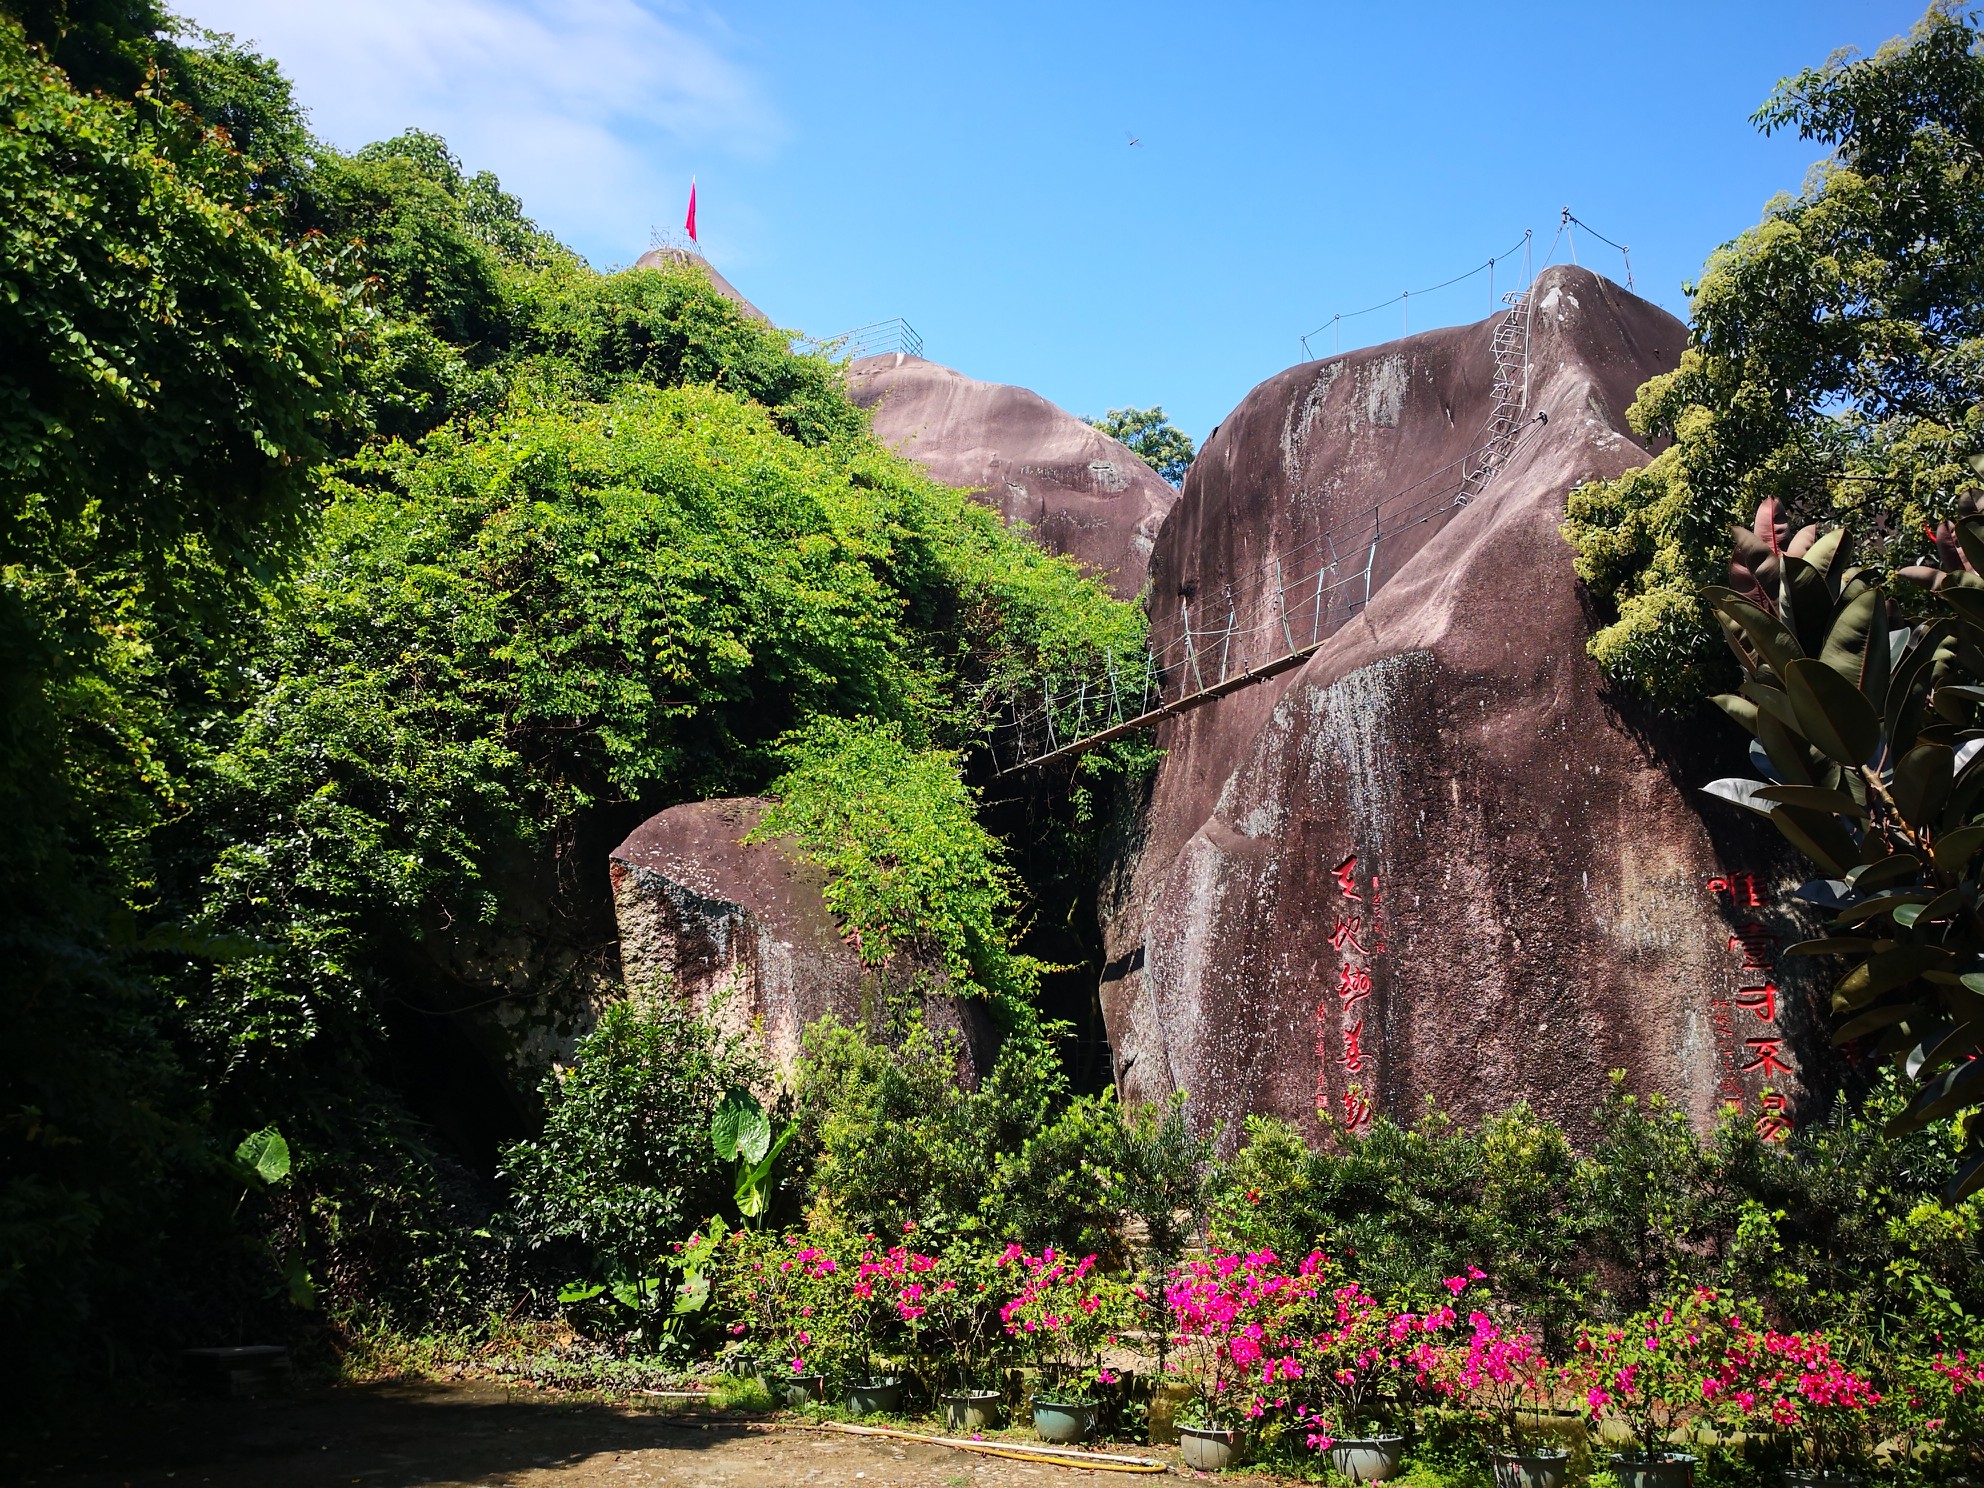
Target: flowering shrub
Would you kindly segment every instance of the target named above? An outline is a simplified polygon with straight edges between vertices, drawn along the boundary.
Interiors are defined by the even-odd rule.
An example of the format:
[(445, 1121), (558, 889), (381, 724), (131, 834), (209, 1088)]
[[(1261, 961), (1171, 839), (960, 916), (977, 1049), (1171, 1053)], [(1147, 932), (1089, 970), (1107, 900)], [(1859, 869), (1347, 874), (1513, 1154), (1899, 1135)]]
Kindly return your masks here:
[(1883, 1398), (1868, 1383), (1833, 1357), (1826, 1335), (1756, 1332), (1732, 1316), (1724, 1371), (1703, 1379), (1703, 1394), (1721, 1399), (1734, 1422), (1753, 1429), (1786, 1433), (1810, 1465), (1831, 1468), (1858, 1462), (1872, 1445), (1870, 1412)]
[[(1302, 1279), (1289, 1320), (1296, 1387), (1295, 1421), (1312, 1447), (1327, 1448), (1335, 1436), (1387, 1433), (1400, 1424), (1416, 1397), (1442, 1395), (1444, 1350), (1457, 1320), (1450, 1301), (1420, 1313), (1381, 1305), (1331, 1259), (1314, 1252), (1301, 1265)], [(1457, 1297), (1480, 1273), (1448, 1279), (1449, 1294)]]
[(996, 1388), (1000, 1371), (1013, 1346), (1002, 1313), (1011, 1298), (1010, 1284), (1016, 1279), (1012, 1267), (1000, 1265), (999, 1256), (967, 1243), (956, 1243), (946, 1249), (924, 1279), (926, 1306), (923, 1337), (932, 1383), (940, 1385), (947, 1380), (963, 1391)]
[(1653, 1305), (1621, 1325), (1582, 1333), (1563, 1376), (1594, 1423), (1613, 1415), (1628, 1424), (1644, 1456), (1651, 1458), (1661, 1452), (1676, 1426), (1706, 1417), (1725, 1415), (1721, 1403), (1745, 1389), (1751, 1362), (1743, 1343), (1750, 1330), (1735, 1306), (1708, 1288), (1696, 1288), (1667, 1303)]
[(1105, 1343), (1112, 1343), (1124, 1309), (1124, 1289), (1098, 1272), (1094, 1254), (1075, 1261), (1049, 1247), (1037, 1256), (1027, 1254), (1019, 1245), (1008, 1244), (995, 1265), (1013, 1277), (1012, 1297), (999, 1310), (1004, 1330), (1040, 1369), (1042, 1396), (1064, 1402), (1093, 1400), (1101, 1386), (1116, 1383), (1116, 1376), (1104, 1364), (1100, 1355)]
[(1246, 1254), (1218, 1254), (1180, 1266), (1170, 1273), (1164, 1295), (1179, 1351), (1172, 1368), (1187, 1377), (1193, 1392), (1191, 1403), (1179, 1416), (1181, 1424), (1233, 1429), (1258, 1419), (1271, 1407), (1287, 1404), (1286, 1383), (1299, 1378), (1302, 1372), (1289, 1347), (1288, 1318), (1320, 1259), (1312, 1255), (1295, 1276), (1282, 1272), (1271, 1250)]
[(931, 1301), (932, 1272), (937, 1260), (899, 1244), (884, 1250), (866, 1249), (848, 1273), (847, 1312), (850, 1319), (850, 1364), (857, 1348), (862, 1378), (874, 1378), (876, 1356), (892, 1353), (912, 1356), (918, 1353)]
[(1446, 1346), (1441, 1366), (1432, 1372), (1439, 1392), (1481, 1425), (1492, 1444), (1515, 1452), (1527, 1446), (1520, 1428), (1520, 1413), (1547, 1407), (1559, 1374), (1536, 1337), (1500, 1324), (1487, 1313), (1476, 1310), (1467, 1315), (1469, 1335)]
[(823, 1372), (846, 1352), (849, 1321), (839, 1262), (809, 1236), (793, 1232), (782, 1236), (749, 1231), (733, 1231), (723, 1240), (716, 1262), (716, 1282), (733, 1319), (728, 1330), (761, 1368), (788, 1371), (795, 1376)]

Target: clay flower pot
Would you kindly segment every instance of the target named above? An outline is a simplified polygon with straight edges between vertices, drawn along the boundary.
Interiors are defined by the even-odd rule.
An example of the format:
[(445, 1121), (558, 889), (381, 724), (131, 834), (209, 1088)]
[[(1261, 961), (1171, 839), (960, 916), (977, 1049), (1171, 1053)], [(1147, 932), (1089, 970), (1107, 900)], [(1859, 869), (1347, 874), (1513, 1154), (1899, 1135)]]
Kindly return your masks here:
[(1077, 1443), (1087, 1439), (1095, 1430), (1098, 1408), (1094, 1403), (1076, 1402), (1056, 1402), (1036, 1397), (1032, 1405), (1033, 1417), (1037, 1435), (1044, 1441), (1052, 1443)]
[(1241, 1428), (1225, 1429), (1187, 1425), (1179, 1427), (1181, 1454), (1187, 1466), (1201, 1472), (1217, 1472), (1239, 1464), (1245, 1456), (1246, 1434)]
[(997, 1427), (1001, 1414), (1001, 1394), (996, 1391), (966, 1391), (942, 1395), (941, 1400), (946, 1428), (952, 1434), (988, 1430)]
[(1395, 1476), (1401, 1465), (1405, 1440), (1402, 1435), (1383, 1435), (1366, 1438), (1337, 1438), (1327, 1450), (1336, 1473), (1355, 1482), (1381, 1482)]
[(1693, 1488), (1695, 1468), (1699, 1459), (1688, 1453), (1662, 1452), (1649, 1458), (1636, 1454), (1612, 1454), (1610, 1458), (1611, 1470), (1622, 1488)]
[(1496, 1488), (1563, 1488), (1568, 1476), (1569, 1451), (1561, 1448), (1538, 1447), (1522, 1452), (1492, 1452), (1491, 1459)]
[(863, 1381), (850, 1382), (844, 1389), (844, 1402), (848, 1410), (855, 1415), (884, 1414), (895, 1414), (901, 1411), (904, 1384), (899, 1376), (886, 1376)]

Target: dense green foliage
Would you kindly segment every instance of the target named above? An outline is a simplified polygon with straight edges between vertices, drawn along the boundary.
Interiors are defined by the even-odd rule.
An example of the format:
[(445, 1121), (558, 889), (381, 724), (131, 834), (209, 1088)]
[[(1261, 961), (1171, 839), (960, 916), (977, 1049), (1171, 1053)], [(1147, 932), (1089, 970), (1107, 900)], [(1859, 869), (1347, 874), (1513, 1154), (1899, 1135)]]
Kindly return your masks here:
[(1687, 708), (1728, 681), (1727, 664), (1698, 592), (1722, 578), (1731, 530), (1771, 499), (1802, 522), (1845, 513), (1886, 564), (1899, 567), (1919, 552), (1922, 525), (1951, 516), (1984, 448), (1984, 290), (1975, 268), (1984, 258), (1984, 45), (1973, 18), (1955, 4), (1937, 4), (1912, 34), (1865, 58), (1843, 55), (1783, 83), (1755, 118), (1766, 132), (1790, 129), (1832, 151), (1798, 196), (1773, 201), (1762, 223), (1713, 255), (1692, 291), (1690, 339), (1678, 370), (1647, 383), (1629, 415), (1636, 430), (1674, 441), (1646, 467), (1572, 493), (1565, 532), (1578, 550), (1578, 572), (1618, 617), (1590, 643), (1605, 675), (1669, 707)]
[(1130, 407), (1110, 409), (1104, 417), (1084, 420), (1127, 446), (1167, 482), (1175, 486), (1180, 486), (1196, 452), (1192, 440), (1168, 420), (1160, 406), (1147, 409)]
[(664, 989), (657, 995), (637, 995), (611, 1005), (575, 1050), (571, 1068), (545, 1077), (546, 1119), (541, 1137), (513, 1145), (504, 1153), (504, 1175), (513, 1186), (515, 1223), (533, 1246), (565, 1244), (577, 1271), (617, 1281), (661, 1273), (670, 1247), (725, 1208), (732, 1187), (727, 1169), (710, 1139), (711, 1114), (729, 1090), (764, 1074), (739, 1038), (719, 1035)]
[[(583, 1032), (582, 1010), (614, 995), (603, 850), (646, 811), (714, 793), (759, 793), (790, 770), (792, 810), (806, 799), (794, 744), (849, 719), (908, 750), (934, 812), (893, 819), (904, 861), (936, 866), (901, 933), (956, 952), (951, 988), (1025, 1003), (1033, 964), (1016, 950), (1015, 883), (959, 775), (990, 693), (1140, 642), (1142, 617), (873, 442), (832, 365), (740, 311), (693, 266), (601, 277), (528, 220), (518, 202), (418, 130), (346, 155), (312, 139), (279, 69), (227, 38), (174, 28), (148, 5), (0, 6), (0, 86), (10, 106), (0, 144), (0, 329), (0, 673), (7, 723), (0, 1092), (0, 1316), (48, 1381), (80, 1361), (284, 1324), (283, 1307), (319, 1303), (334, 1326), (424, 1326), (530, 1286), (474, 1144), (533, 1126), (533, 1055), (491, 1008), (530, 1010), (553, 1041)], [(862, 914), (888, 851), (818, 820), (806, 831), (849, 915)], [(275, 1120), (295, 1154), (289, 1180), (241, 1205), (233, 1149)], [(558, 1224), (539, 1193), (529, 1232), (548, 1237)], [(473, 1107), (438, 1092), (435, 1059)]]

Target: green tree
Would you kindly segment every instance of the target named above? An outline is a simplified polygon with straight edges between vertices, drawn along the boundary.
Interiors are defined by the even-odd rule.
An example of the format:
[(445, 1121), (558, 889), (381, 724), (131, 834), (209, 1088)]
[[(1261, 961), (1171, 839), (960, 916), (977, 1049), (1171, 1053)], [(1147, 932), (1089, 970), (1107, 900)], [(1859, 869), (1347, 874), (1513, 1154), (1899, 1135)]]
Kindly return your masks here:
[(730, 1205), (731, 1173), (711, 1142), (711, 1119), (728, 1090), (763, 1080), (765, 1072), (739, 1039), (721, 1034), (664, 987), (613, 1003), (575, 1049), (568, 1069), (545, 1076), (546, 1121), (540, 1137), (511, 1145), (503, 1154), (500, 1173), (512, 1186), (516, 1223), (531, 1247), (567, 1245), (590, 1278), (640, 1279), (661, 1274), (670, 1249)]
[(84, 97), (9, 18), (0, 18), (0, 275), (0, 411), (0, 808), (8, 822), (0, 870), (0, 1307), (18, 1361), (39, 1360), (58, 1377), (86, 1349), (101, 1360), (171, 1303), (166, 1256), (202, 1263), (227, 1251), (226, 1231), (191, 1241), (224, 1193), (220, 1160), (241, 1133), (210, 1133), (198, 1083), (177, 1063), (169, 1038), (172, 1010), (146, 974), (161, 960), (213, 952), (159, 918), (151, 836), (161, 819), (180, 813), (200, 727), (215, 715), (211, 673), (251, 623), (257, 588), (294, 552), (309, 524), (317, 467), (351, 416), (347, 302), (269, 232), (253, 205), (242, 160), (186, 112), (152, 99), (124, 102), (107, 68), (142, 51), (155, 14), (144, 7), (36, 7), (41, 36), (106, 95)]
[(1774, 200), (1761, 223), (1712, 256), (1692, 292), (1690, 338), (1678, 370), (1648, 382), (1628, 416), (1644, 436), (1673, 441), (1647, 467), (1572, 492), (1565, 527), (1581, 576), (1617, 616), (1589, 645), (1607, 676), (1672, 708), (1688, 708), (1732, 678), (1699, 590), (1723, 577), (1731, 530), (1770, 500), (1805, 521), (1840, 512), (1896, 568), (1921, 550), (1921, 527), (1952, 515), (1984, 443), (1984, 203), (1984, 52), (1974, 19), (1956, 4), (1935, 4), (1912, 32), (1864, 58), (1843, 53), (1782, 83), (1754, 118), (1766, 134), (1788, 129), (1831, 150), (1799, 195)]
[(1196, 451), (1191, 439), (1168, 421), (1161, 406), (1148, 409), (1111, 408), (1104, 417), (1083, 419), (1129, 448), (1162, 478), (1174, 486), (1180, 486)]

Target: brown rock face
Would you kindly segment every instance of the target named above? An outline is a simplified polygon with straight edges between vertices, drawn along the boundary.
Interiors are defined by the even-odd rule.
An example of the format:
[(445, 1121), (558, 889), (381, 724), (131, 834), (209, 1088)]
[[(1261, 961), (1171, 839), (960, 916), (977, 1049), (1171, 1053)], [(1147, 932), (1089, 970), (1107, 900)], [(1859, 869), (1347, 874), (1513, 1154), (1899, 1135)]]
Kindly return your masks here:
[(1152, 545), (1178, 494), (1125, 446), (1026, 389), (977, 381), (944, 366), (899, 353), (856, 359), (847, 369), (854, 402), (873, 411), (873, 428), (879, 440), (923, 466), (936, 480), (978, 492), (1011, 523), (1026, 523), (1044, 548), (1071, 557), (1101, 575), (1119, 598), (1134, 598), (1143, 586)]
[[(1145, 1099), (1184, 1087), (1205, 1124), (1269, 1112), (1319, 1132), (1319, 1114), (1358, 1124), (1377, 1111), (1410, 1120), (1428, 1096), (1468, 1117), (1526, 1098), (1573, 1131), (1583, 1129), (1612, 1068), (1681, 1100), (1702, 1121), (1734, 1097), (1766, 1124), (1799, 1095), (1796, 1052), (1821, 1038), (1817, 1013), (1774, 963), (1794, 924), (1781, 907), (1797, 879), (1780, 848), (1695, 793), (1712, 774), (1741, 773), (1735, 736), (1697, 739), (1621, 714), (1583, 650), (1591, 628), (1559, 527), (1567, 490), (1647, 460), (1622, 417), (1640, 383), (1677, 362), (1685, 329), (1666, 313), (1581, 269), (1550, 269), (1535, 285), (1528, 411), (1548, 414), (1472, 504), (1402, 528), (1377, 544), (1371, 597), (1302, 668), (1171, 721), (1158, 739), (1169, 751), (1106, 900), (1104, 1010), (1125, 1095)], [(1251, 609), (1275, 560), (1445, 470), (1478, 443), (1491, 407), (1493, 322), (1429, 333), (1288, 370), (1255, 389), (1205, 444), (1151, 559), (1154, 629), (1167, 634), (1193, 594)]]
[[(888, 1000), (905, 995), (887, 990), (913, 968), (867, 966), (843, 938), (821, 895), (825, 879), (819, 869), (793, 861), (776, 843), (743, 844), (769, 803), (749, 798), (709, 800), (670, 808), (644, 823), (611, 853), (610, 864), (624, 978), (629, 988), (671, 987), (706, 1012), (716, 1008), (720, 1025), (739, 1032), (761, 1029), (764, 1052), (781, 1070), (791, 1070), (806, 1026), (829, 1013), (846, 1023), (875, 1025)], [(919, 1000), (925, 1021), (934, 1031), (958, 1033), (963, 1041), (963, 1076), (970, 1082), (989, 1067), (995, 1049), (993, 1030), (976, 1003), (931, 994)]]
[(670, 247), (653, 249), (642, 254), (635, 262), (635, 268), (659, 268), (689, 265), (706, 274), (719, 293), (732, 300), (751, 318), (769, 324), (769, 319), (710, 264), (698, 254), (693, 254), (679, 248)]

